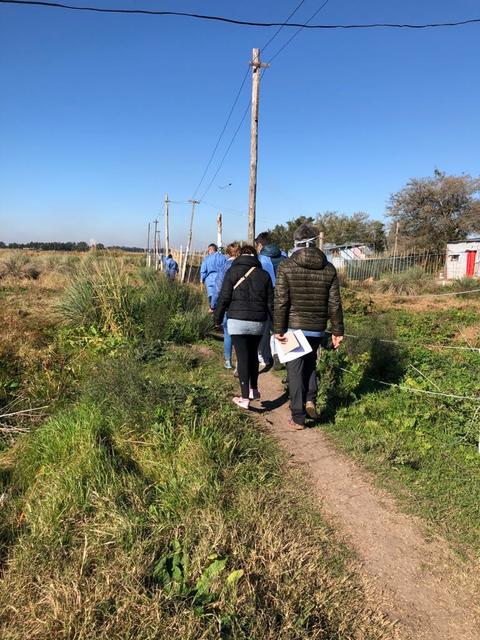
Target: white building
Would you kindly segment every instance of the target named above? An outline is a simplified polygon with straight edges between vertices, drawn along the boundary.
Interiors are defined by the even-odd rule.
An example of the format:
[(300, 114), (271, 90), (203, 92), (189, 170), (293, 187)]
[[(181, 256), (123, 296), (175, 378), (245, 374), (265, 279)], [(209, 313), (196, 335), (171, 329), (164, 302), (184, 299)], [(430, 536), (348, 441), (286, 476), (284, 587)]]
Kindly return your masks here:
[(365, 260), (374, 254), (373, 253), (372, 249), (364, 243), (350, 243), (341, 245), (337, 245), (326, 243), (324, 246), (324, 251), (326, 254), (329, 261), (338, 269), (343, 268), (348, 261), (355, 260)]
[(447, 243), (446, 268), (446, 276), (447, 280), (458, 279), (465, 277), (480, 277), (480, 237), (476, 237), (465, 240)]

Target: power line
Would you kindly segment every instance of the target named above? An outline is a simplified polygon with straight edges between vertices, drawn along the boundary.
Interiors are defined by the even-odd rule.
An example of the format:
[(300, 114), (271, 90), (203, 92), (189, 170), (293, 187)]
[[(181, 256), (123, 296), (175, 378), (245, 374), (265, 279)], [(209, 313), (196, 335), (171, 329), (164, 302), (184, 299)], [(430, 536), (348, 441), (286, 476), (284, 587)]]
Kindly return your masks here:
[(266, 49), (277, 36), (293, 16), (301, 7), (304, 4), (305, 0), (302, 0), (289, 15), (286, 19), (284, 24), (281, 25), (269, 39), (264, 45), (261, 49), (262, 53), (266, 50)]
[[(222, 205), (205, 201), (204, 199), (200, 204), (206, 205), (214, 209), (219, 210), (229, 215), (235, 215), (244, 218), (248, 216), (248, 212), (245, 211), (243, 212), (239, 210), (233, 209), (229, 207), (225, 207)], [(277, 222), (270, 219), (260, 216), (257, 217), (258, 220), (262, 220), (265, 222), (274, 223)]]
[(192, 198), (195, 198), (207, 174), (217, 150), (225, 132), (230, 121), (231, 117), (239, 99), (241, 93), (246, 81), (249, 74), (249, 69), (247, 68), (244, 76), (233, 103), (231, 107), (226, 120), (214, 147), (212, 151), (202, 176), (193, 194)]
[(263, 22), (233, 19), (223, 16), (199, 14), (186, 12), (138, 9), (105, 8), (90, 6), (82, 6), (68, 5), (63, 3), (28, 0), (0, 0), (0, 3), (7, 4), (24, 5), (55, 8), (67, 10), (102, 13), (121, 14), (135, 14), (161, 16), (186, 17), (199, 20), (219, 22), (241, 26), (262, 27), (268, 28), (273, 27), (286, 27), (312, 29), (360, 29), (383, 28), (412, 29), (423, 29), (461, 26), (480, 23), (480, 18), (469, 19), (458, 21), (414, 24), (408, 23), (377, 23), (355, 24), (311, 24), (276, 22)]
[[(196, 188), (192, 197), (195, 198), (207, 174), (218, 148), (227, 128), (244, 86), (249, 74), (249, 68), (247, 68), (235, 98), (227, 116), (226, 120), (212, 151), (201, 178)], [(283, 23), (268, 40), (264, 45), (263, 50), (271, 44), (284, 27)], [(285, 25), (300, 8), (304, 4), (305, 0), (302, 0), (293, 10), (285, 20)], [(207, 190), (208, 191), (211, 186), (210, 184)], [(218, 170), (216, 174), (218, 176)]]
[(310, 23), (325, 7), (328, 4), (329, 0), (325, 0), (319, 8), (312, 15), (307, 21), (304, 26), (301, 27), (295, 32), (293, 34), (272, 57), (269, 61), (270, 64), (292, 41), (304, 28), (310, 24)]
[[(201, 198), (202, 201), (203, 199), (210, 189), (215, 179), (220, 171), (227, 156), (251, 106), (251, 100), (250, 100), (238, 126), (227, 148), (213, 177)], [(273, 35), (265, 44), (261, 50), (264, 51), (279, 34), (283, 27), (286, 26), (291, 17), (299, 10), (306, 0), (302, 0), (294, 9)], [(300, 27), (274, 55), (271, 59), (270, 62), (280, 54), (298, 34), (302, 29), (304, 27)], [(323, 9), (330, 0), (325, 0), (318, 10), (316, 10), (309, 19), (306, 24), (308, 25)], [(266, 69), (266, 68), (260, 70), (262, 79)], [(243, 80), (241, 88), (243, 88), (246, 79), (246, 75)], [(239, 92), (236, 99), (234, 107), (238, 99), (240, 92)], [(230, 118), (233, 108), (232, 108), (228, 119)], [(225, 124), (222, 134), (224, 133), (226, 126)], [(219, 140), (218, 141), (215, 150), (218, 146)], [(213, 157), (213, 153), (210, 161)]]
[(235, 131), (217, 168), (217, 169), (209, 183), (207, 187), (200, 198), (201, 202), (209, 191), (222, 167), (225, 160), (232, 146), (249, 111), (251, 104), (250, 100)]

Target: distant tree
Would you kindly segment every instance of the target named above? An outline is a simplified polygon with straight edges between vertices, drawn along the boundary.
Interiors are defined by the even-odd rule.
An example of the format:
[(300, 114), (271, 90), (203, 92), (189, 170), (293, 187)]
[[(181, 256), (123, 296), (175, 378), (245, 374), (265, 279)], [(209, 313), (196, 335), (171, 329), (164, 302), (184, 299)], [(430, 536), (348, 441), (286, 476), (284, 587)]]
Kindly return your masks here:
[(107, 248), (108, 250), (117, 251), (136, 253), (143, 253), (144, 249), (139, 247), (135, 247), (123, 246), (113, 245), (115, 246), (108, 246)]
[(480, 178), (473, 178), (469, 175), (453, 176), (435, 169), (433, 178), (412, 178), (402, 190), (391, 196), (387, 208), (387, 215), (391, 217), (393, 222), (390, 228), (390, 236), (394, 234), (397, 222), (399, 225), (399, 246), (405, 249), (417, 248), (434, 252), (443, 252), (448, 241), (463, 240), (472, 232), (480, 232), (480, 202), (478, 195), (480, 188)]
[(294, 233), (297, 227), (304, 223), (313, 223), (315, 218), (309, 217), (301, 216), (288, 222), (284, 225), (277, 225), (272, 229), (268, 230), (271, 240), (271, 242), (277, 244), (282, 249), (286, 251), (293, 247), (294, 243), (293, 238)]
[(3, 249), (7, 247), (6, 243), (5, 243), (2, 241), (0, 241), (0, 249)]
[(39, 251), (89, 251), (89, 245), (85, 242), (50, 242), (32, 241), (27, 243), (17, 243), (13, 242), (8, 245), (8, 248), (13, 249), (22, 249), (24, 248)]
[(332, 211), (328, 211), (318, 215), (316, 223), (320, 230), (324, 231), (324, 239), (326, 243), (343, 244), (358, 242), (367, 244), (377, 251), (384, 251), (386, 244), (386, 238), (385, 227), (382, 222), (370, 219), (368, 213), (360, 212), (355, 213), (350, 216)]

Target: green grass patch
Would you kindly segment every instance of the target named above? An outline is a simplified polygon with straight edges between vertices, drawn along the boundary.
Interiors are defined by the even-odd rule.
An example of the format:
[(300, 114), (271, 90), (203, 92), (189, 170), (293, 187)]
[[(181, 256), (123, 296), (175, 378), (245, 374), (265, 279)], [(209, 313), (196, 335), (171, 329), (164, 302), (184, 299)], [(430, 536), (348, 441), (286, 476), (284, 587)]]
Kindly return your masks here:
[[(436, 312), (391, 311), (381, 316), (370, 315), (369, 319), (350, 317), (347, 330), (361, 339), (347, 339), (340, 352), (324, 352), (319, 361), (320, 386), (318, 404), (324, 423), (322, 427), (330, 432), (341, 446), (377, 474), (384, 484), (401, 498), (404, 507), (424, 517), (426, 522), (452, 542), (454, 547), (468, 555), (480, 553), (480, 505), (479, 402), (421, 394), (414, 390), (435, 392), (480, 398), (477, 372), (480, 365), (479, 354), (474, 352), (434, 350), (421, 346), (425, 344), (450, 344), (460, 328), (476, 323), (477, 318), (474, 310), (449, 310)], [(401, 389), (381, 383), (400, 385), (410, 389)], [(380, 340), (401, 340), (400, 344)]]
[(159, 358), (146, 361), (135, 348), (98, 358), (81, 387), (76, 404), (57, 413), (36, 430), (22, 438), (0, 460), (2, 491), (5, 497), (0, 528), (3, 572), (0, 584), (1, 638), (155, 639), (160, 638), (323, 638), (388, 638), (388, 625), (366, 605), (362, 590), (351, 570), (346, 552), (339, 547), (331, 530), (323, 523), (297, 477), (286, 471), (277, 447), (253, 423), (225, 400), (225, 384), (218, 374), (220, 366), (191, 348), (167, 347)]

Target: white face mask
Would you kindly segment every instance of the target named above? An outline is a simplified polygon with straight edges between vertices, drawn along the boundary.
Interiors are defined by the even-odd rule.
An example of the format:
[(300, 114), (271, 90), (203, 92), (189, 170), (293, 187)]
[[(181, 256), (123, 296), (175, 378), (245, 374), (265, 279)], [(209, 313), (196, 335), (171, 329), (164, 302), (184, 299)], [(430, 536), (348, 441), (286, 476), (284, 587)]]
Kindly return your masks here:
[(295, 247), (302, 248), (307, 248), (311, 246), (316, 246), (316, 241), (319, 236), (317, 236), (312, 238), (298, 241), (295, 242)]

